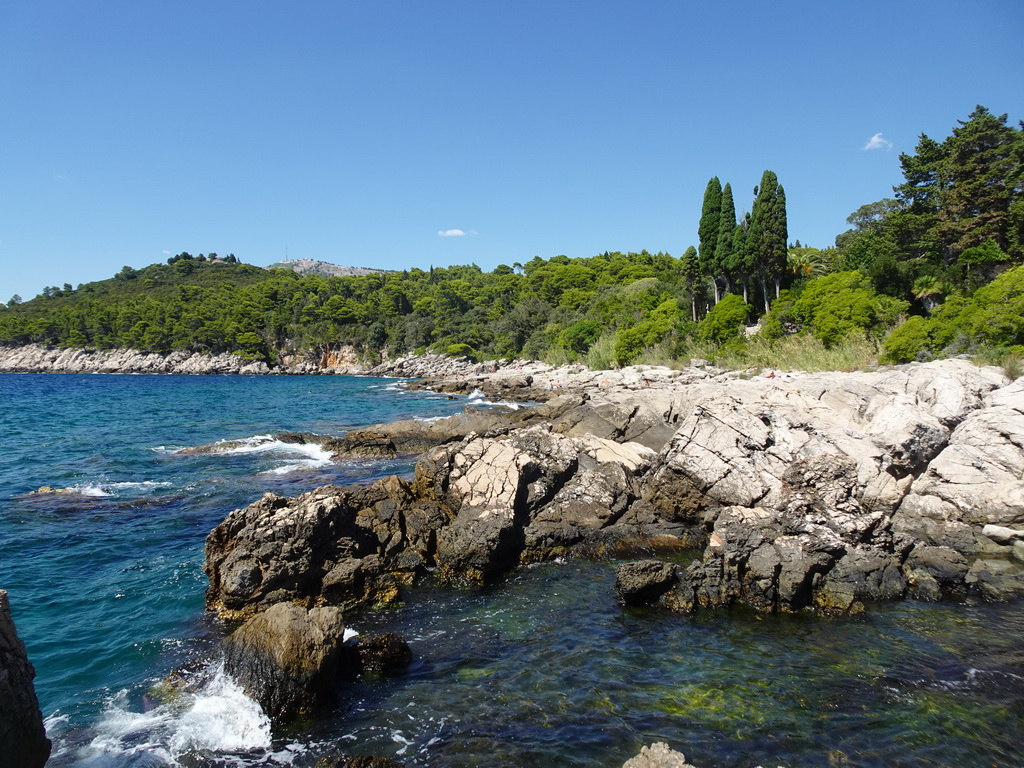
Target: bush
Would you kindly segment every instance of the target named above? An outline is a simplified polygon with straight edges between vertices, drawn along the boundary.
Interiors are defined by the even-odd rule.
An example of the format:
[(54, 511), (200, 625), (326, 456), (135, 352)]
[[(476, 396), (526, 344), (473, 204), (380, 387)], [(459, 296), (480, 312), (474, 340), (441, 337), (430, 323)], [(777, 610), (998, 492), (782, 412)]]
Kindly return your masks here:
[(697, 328), (697, 339), (702, 342), (721, 344), (741, 338), (741, 334), (746, 322), (746, 318), (751, 308), (737, 294), (729, 294), (716, 304), (699, 324)]
[(929, 322), (923, 317), (915, 315), (911, 317), (891, 333), (884, 342), (884, 352), (880, 362), (895, 364), (913, 361), (929, 342)]
[(459, 357), (466, 358), (474, 362), (480, 362), (479, 356), (474, 348), (467, 344), (461, 343), (456, 343), (446, 346), (445, 354), (450, 357)]
[(587, 353), (587, 366), (592, 370), (607, 370), (611, 369), (615, 360), (615, 333), (606, 333), (601, 336), (592, 344)]
[(813, 335), (828, 347), (837, 344), (852, 333), (863, 333), (883, 331), (909, 308), (909, 303), (892, 297), (880, 297), (873, 288), (869, 278), (857, 271), (830, 274), (810, 282), (793, 304), (792, 313), (797, 320), (811, 326)]

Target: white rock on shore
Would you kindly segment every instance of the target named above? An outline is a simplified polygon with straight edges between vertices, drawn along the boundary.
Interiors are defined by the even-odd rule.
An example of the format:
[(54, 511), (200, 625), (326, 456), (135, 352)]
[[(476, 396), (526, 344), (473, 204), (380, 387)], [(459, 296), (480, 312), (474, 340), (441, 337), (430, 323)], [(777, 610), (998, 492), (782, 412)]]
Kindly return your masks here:
[(228, 354), (210, 355), (177, 351), (166, 355), (127, 349), (115, 349), (107, 350), (50, 348), (38, 345), (0, 348), (0, 373), (30, 372), (35, 373), (162, 373), (185, 374), (265, 374), (271, 371), (264, 362), (247, 361), (236, 355)]

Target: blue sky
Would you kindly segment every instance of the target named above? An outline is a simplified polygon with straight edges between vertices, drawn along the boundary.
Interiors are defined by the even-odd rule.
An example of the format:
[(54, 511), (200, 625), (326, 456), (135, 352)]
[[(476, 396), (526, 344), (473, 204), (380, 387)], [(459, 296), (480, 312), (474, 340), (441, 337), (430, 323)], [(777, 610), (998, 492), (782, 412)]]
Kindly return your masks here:
[(532, 2), (395, 0), (382, 2), (129, 1), (13, 0), (0, 7), (0, 297), (33, 297), (45, 286), (105, 279), (125, 265), (141, 267), (179, 252), (228, 254), (261, 267), (287, 256), (390, 269), (476, 263), (483, 268), (554, 255), (589, 256), (608, 250), (664, 250), (677, 256), (695, 240), (703, 190), (711, 175), (732, 183), (739, 211), (748, 208), (763, 169), (775, 170), (787, 193), (790, 238), (823, 248), (831, 244), (853, 209), (887, 195), (900, 179), (898, 154), (912, 150), (921, 131), (940, 140), (979, 103), (1015, 122), (1024, 117), (1024, 67), (1019, 59), (1024, 7), (1020, 0), (841, 2)]

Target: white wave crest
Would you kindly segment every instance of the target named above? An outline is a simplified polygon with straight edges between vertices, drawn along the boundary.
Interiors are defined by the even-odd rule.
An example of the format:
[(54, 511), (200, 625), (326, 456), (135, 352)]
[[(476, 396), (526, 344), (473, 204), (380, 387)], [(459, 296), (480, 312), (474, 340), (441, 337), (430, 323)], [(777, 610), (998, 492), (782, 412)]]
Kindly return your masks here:
[(195, 696), (192, 706), (177, 718), (169, 743), (171, 754), (177, 756), (194, 750), (209, 750), (217, 752), (233, 752), (257, 749), (268, 749), (271, 745), (270, 721), (257, 702), (247, 697), (241, 688), (225, 673), (222, 664), (216, 670), (214, 676), (201, 692)]
[(300, 454), (307, 457), (298, 461), (291, 461), (281, 466), (265, 471), (260, 474), (285, 474), (295, 471), (314, 469), (330, 465), (332, 461), (332, 454), (321, 445), (312, 443), (302, 444), (288, 444), (274, 441), (275, 450), (293, 454)]
[[(198, 752), (224, 754), (270, 750), (271, 744), (271, 723), (257, 702), (247, 697), (242, 690), (224, 671), (221, 661), (211, 669), (212, 677), (196, 694), (183, 694), (180, 699), (145, 712), (132, 711), (129, 707), (127, 692), (123, 691), (112, 697), (105, 712), (96, 725), (96, 735), (87, 745), (78, 749), (75, 757), (84, 764), (105, 764), (112, 759), (117, 765), (129, 758), (130, 765), (175, 766), (182, 765), (181, 759)], [(138, 762), (144, 754), (145, 762)]]

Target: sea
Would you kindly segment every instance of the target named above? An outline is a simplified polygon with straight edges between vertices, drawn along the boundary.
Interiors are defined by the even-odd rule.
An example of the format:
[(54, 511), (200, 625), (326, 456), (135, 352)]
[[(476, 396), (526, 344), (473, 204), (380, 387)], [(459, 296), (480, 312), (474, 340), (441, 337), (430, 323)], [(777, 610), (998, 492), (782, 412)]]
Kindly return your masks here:
[[(415, 661), (399, 676), (337, 683), (334, 699), (315, 717), (278, 729), (223, 671), (217, 644), (232, 628), (204, 611), (204, 537), (230, 512), (269, 492), (293, 496), (327, 483), (356, 484), (413, 471), (414, 458), (333, 462), (321, 449), (274, 440), (283, 430), (332, 434), (399, 418), (436, 419), (488, 401), (405, 389), (394, 379), (333, 376), (233, 376), (2, 374), (0, 378), (0, 588), (8, 590), (15, 622), (36, 670), (35, 686), (53, 750), (49, 765), (131, 768), (330, 765), (341, 754), (385, 756), (409, 766), (620, 766), (644, 745), (663, 740), (701, 768), (792, 766), (1020, 766), (1024, 726), (1024, 605), (1010, 604), (897, 602), (870, 606), (864, 615), (833, 619), (810, 615), (764, 616), (740, 609), (681, 615), (618, 606), (614, 595), (615, 562), (569, 559), (523, 568), (484, 590), (452, 589), (427, 579), (406, 591), (398, 608), (350, 612), (345, 619), (351, 633), (400, 632), (410, 643)], [(218, 451), (181, 455), (181, 449), (218, 444)], [(168, 676), (190, 682), (185, 688), (167, 685)]]

